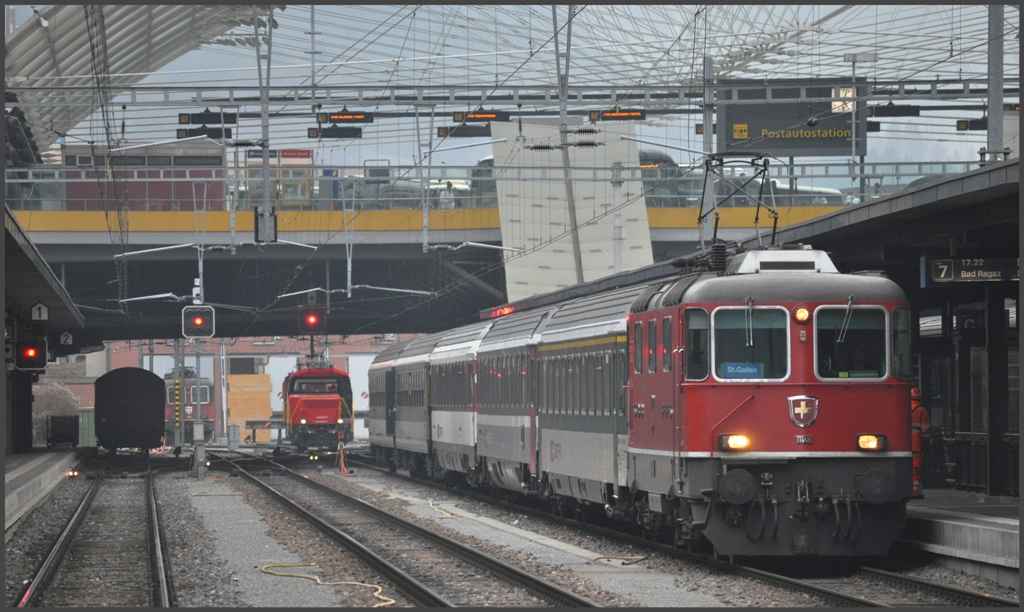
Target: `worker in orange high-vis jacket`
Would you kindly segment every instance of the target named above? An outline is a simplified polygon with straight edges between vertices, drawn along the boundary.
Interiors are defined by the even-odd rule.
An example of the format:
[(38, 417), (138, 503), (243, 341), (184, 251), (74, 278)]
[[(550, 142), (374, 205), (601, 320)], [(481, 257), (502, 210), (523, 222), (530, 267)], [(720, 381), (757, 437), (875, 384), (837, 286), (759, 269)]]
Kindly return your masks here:
[(914, 386), (911, 390), (911, 424), (913, 468), (913, 490), (912, 499), (924, 499), (921, 484), (921, 470), (923, 453), (930, 443), (930, 417), (927, 410), (921, 403), (921, 390)]

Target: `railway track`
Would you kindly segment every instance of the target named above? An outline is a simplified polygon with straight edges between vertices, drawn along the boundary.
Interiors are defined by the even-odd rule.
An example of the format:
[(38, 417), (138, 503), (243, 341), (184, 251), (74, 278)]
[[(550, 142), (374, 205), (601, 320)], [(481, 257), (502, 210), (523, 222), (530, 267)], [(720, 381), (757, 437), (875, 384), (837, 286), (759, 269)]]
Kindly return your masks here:
[(437, 483), (422, 481), (376, 466), (369, 457), (346, 455), (350, 464), (377, 471), (421, 485), (458, 493), (476, 501), (496, 505), (544, 520), (593, 532), (635, 546), (659, 551), (669, 555), (712, 566), (723, 572), (746, 575), (782, 588), (800, 591), (819, 598), (829, 605), (863, 607), (1019, 607), (1019, 601), (989, 595), (910, 577), (873, 567), (861, 566), (849, 571), (835, 573), (826, 577), (789, 576), (682, 550), (641, 537), (568, 518), (556, 516), (547, 511), (511, 503), (462, 489), (453, 489)]
[(171, 607), (174, 603), (172, 584), (162, 539), (152, 474), (147, 462), (143, 471), (130, 477), (124, 471), (118, 479), (101, 471), (18, 601), (18, 607), (75, 607), (92, 606), (115, 607)]
[(273, 462), (236, 462), (231, 463), (246, 477), (302, 518), (310, 522), (326, 535), (350, 549), (365, 563), (395, 584), (403, 594), (418, 605), (440, 607), (469, 606), (528, 607), (595, 607), (594, 603), (453, 540), (378, 509), (362, 501), (325, 486)]

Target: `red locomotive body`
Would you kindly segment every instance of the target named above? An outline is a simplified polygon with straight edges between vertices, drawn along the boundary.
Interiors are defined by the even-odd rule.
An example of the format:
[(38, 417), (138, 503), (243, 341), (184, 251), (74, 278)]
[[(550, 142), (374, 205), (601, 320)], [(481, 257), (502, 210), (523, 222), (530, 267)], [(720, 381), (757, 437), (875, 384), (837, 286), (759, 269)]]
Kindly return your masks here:
[(165, 405), (164, 410), (165, 432), (165, 445), (172, 446), (179, 426), (184, 425), (181, 429), (183, 436), (181, 443), (192, 444), (194, 437), (193, 423), (200, 414), (204, 424), (204, 440), (209, 441), (213, 438), (216, 407), (212, 397), (213, 381), (205, 377), (200, 378), (200, 383), (197, 388), (195, 369), (187, 366), (183, 370), (183, 378), (176, 383), (173, 368), (164, 374), (165, 388)]
[(347, 372), (330, 367), (313, 367), (301, 369), (286, 376), (283, 384), (284, 416), (289, 440), (299, 448), (304, 450), (309, 448), (336, 449), (338, 442), (348, 443), (353, 439), (354, 427), (354, 413), (350, 380)]
[[(630, 482), (648, 494), (641, 511), (645, 526), (654, 531), (671, 529), (680, 544), (704, 535), (721, 555), (769, 554), (867, 555), (884, 554), (903, 526), (905, 495), (910, 476), (909, 418), (909, 315), (902, 292), (891, 282), (876, 274), (823, 274), (832, 264), (810, 252), (777, 251), (742, 253), (723, 274), (692, 279), (680, 304), (661, 308), (655, 294), (644, 311), (630, 314), (630, 346), (634, 361), (630, 378)], [(815, 275), (772, 267), (775, 261), (791, 266), (803, 259)]]

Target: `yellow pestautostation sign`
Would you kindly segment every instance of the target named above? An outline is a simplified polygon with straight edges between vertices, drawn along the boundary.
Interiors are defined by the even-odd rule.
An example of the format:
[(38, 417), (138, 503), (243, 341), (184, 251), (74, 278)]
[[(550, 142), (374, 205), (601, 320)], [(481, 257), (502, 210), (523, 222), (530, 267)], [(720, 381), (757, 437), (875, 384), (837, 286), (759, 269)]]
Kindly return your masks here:
[(748, 139), (748, 124), (733, 124), (733, 139)]

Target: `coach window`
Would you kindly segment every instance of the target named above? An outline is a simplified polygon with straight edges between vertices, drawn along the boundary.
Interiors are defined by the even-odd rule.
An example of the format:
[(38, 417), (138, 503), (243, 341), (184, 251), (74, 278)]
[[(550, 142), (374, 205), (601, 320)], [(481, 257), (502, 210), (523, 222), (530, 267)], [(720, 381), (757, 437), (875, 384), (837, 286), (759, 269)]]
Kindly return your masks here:
[(574, 400), (573, 404), (574, 410), (574, 414), (584, 414), (583, 383), (583, 369), (582, 364), (583, 360), (581, 354), (574, 357)]
[(691, 308), (686, 310), (685, 317), (685, 347), (686, 353), (685, 374), (686, 380), (703, 380), (707, 378), (709, 373), (709, 352), (708, 348), (709, 334), (709, 320), (707, 312), (702, 309)]
[(820, 307), (815, 311), (816, 367), (818, 377), (824, 379), (883, 379), (887, 374), (887, 334), (885, 309), (879, 306), (858, 307), (853, 305)]
[(539, 397), (538, 404), (542, 413), (548, 413), (550, 406), (550, 399), (549, 395), (550, 387), (550, 371), (547, 358), (541, 358), (538, 363), (538, 393)]
[(565, 404), (564, 414), (573, 414), (575, 406), (575, 382), (574, 361), (572, 356), (567, 356), (564, 358), (565, 368)]
[(662, 344), (661, 348), (662, 356), (662, 368), (664, 372), (671, 372), (672, 348), (672, 317), (665, 317), (662, 321)]
[(657, 343), (657, 320), (652, 318), (648, 323), (647, 369), (648, 373), (654, 373), (656, 369)]
[(642, 373), (643, 355), (643, 345), (642, 341), (643, 335), (643, 329), (642, 322), (637, 321), (634, 326), (634, 372), (638, 374)]
[(714, 337), (713, 351), (715, 378), (727, 380), (742, 380), (785, 379), (788, 374), (788, 311), (778, 307), (759, 308), (749, 307), (730, 307), (716, 310), (713, 315)]
[(589, 416), (597, 413), (593, 404), (594, 395), (593, 393), (596, 376), (595, 365), (593, 355), (587, 354), (584, 358), (585, 366), (583, 369), (583, 383), (582, 388), (584, 396), (584, 412)]
[(569, 359), (569, 414), (580, 414), (580, 355), (572, 355)]

